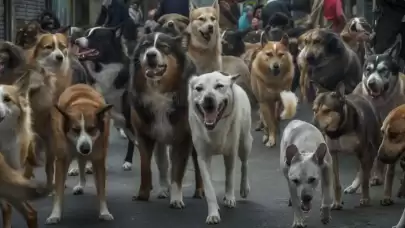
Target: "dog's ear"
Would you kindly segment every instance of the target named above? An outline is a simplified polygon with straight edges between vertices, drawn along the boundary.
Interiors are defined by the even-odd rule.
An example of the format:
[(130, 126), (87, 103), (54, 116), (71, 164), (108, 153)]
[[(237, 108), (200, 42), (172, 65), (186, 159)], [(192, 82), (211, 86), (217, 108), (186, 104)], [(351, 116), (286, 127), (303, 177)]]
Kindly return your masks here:
[(193, 75), (189, 80), (188, 84), (190, 89), (192, 89), (194, 86), (198, 78), (198, 76), (197, 75)]
[(326, 32), (325, 35), (325, 43), (326, 47), (325, 47), (327, 52), (333, 54), (338, 54), (342, 53), (345, 48), (343, 41), (338, 35), (332, 32)]
[(396, 40), (394, 44), (387, 50), (386, 50), (384, 54), (387, 54), (395, 60), (399, 60), (399, 57), (402, 46), (402, 37), (399, 33), (396, 38)]
[(56, 103), (54, 106), (57, 111), (66, 119), (70, 119), (69, 115), (63, 110), (61, 109), (63, 108), (59, 107)]
[(105, 115), (105, 113), (109, 111), (114, 106), (111, 104), (106, 104), (106, 105), (102, 107), (96, 112), (96, 116), (99, 118), (103, 119)]
[(327, 145), (324, 143), (320, 143), (316, 151), (315, 152), (312, 157), (313, 161), (319, 165), (322, 165), (324, 161), (324, 158), (328, 150)]
[(345, 96), (345, 84), (342, 82), (340, 82), (336, 87), (335, 92), (338, 96), (343, 97)]
[(64, 133), (67, 133), (69, 131), (69, 127), (70, 117), (63, 109), (56, 104), (54, 106), (57, 111), (63, 116), (63, 127), (62, 125)]
[(289, 166), (294, 162), (300, 159), (300, 156), (299, 151), (296, 145), (292, 144), (286, 148), (286, 164)]
[(286, 47), (290, 46), (289, 45), (289, 38), (287, 34), (284, 34), (279, 42)]
[(59, 28), (56, 32), (57, 33), (66, 34), (64, 35), (68, 36), (71, 26), (72, 25), (70, 25), (63, 27)]
[(218, 18), (220, 15), (220, 9), (219, 0), (214, 0), (213, 5), (212, 3), (212, 7), (216, 10)]
[(189, 2), (189, 6), (190, 12), (198, 8), (194, 2), (195, 1), (191, 0)]

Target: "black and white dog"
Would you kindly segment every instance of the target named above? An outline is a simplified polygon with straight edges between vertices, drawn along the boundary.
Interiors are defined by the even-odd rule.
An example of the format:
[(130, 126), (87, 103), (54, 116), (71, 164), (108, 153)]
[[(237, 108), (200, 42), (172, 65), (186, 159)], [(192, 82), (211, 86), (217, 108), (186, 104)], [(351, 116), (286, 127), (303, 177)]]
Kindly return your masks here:
[(83, 37), (78, 38), (75, 42), (80, 48), (78, 55), (89, 74), (94, 80), (93, 86), (103, 95), (108, 103), (115, 104), (112, 113), (112, 117), (115, 127), (123, 130), (128, 138), (128, 145), (127, 154), (124, 161), (123, 170), (130, 170), (132, 166), (132, 158), (134, 147), (134, 135), (127, 120), (129, 120), (129, 110), (125, 110), (122, 99), (126, 99), (126, 88), (128, 84), (129, 76), (129, 59), (132, 54), (129, 50), (133, 50), (136, 44), (138, 32), (143, 27), (129, 22), (115, 28), (97, 27), (90, 28), (86, 31)]

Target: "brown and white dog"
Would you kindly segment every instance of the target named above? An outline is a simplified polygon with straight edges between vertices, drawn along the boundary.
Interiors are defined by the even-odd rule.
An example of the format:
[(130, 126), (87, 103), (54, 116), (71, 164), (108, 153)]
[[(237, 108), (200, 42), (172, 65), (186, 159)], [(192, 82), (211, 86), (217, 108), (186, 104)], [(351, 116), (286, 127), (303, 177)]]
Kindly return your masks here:
[[(23, 180), (21, 176), (10, 170), (7, 171), (7, 166), (16, 171), (21, 171), (26, 165), (35, 166), (35, 156), (34, 147), (35, 149), (34, 134), (31, 125), (31, 111), (29, 101), (29, 91), (30, 79), (29, 75), (25, 75), (13, 85), (0, 85), (0, 150), (3, 158), (3, 162), (7, 165), (5, 168), (6, 173), (2, 174), (7, 179), (6, 175), (11, 175), (7, 178), (17, 178), (17, 183), (23, 184), (27, 187), (28, 180)], [(8, 198), (6, 194), (13, 195), (13, 188), (5, 190), (6, 201), (15, 207), (22, 214), (30, 228), (37, 227), (37, 219), (36, 212), (27, 202), (21, 201), (17, 198)], [(11, 227), (11, 206), (5, 203), (2, 204), (3, 216), (3, 223), (4, 227)], [(15, 190), (24, 190), (14, 194), (23, 196), (28, 193), (22, 187)], [(37, 193), (39, 195), (46, 191), (41, 191)], [(6, 187), (2, 185), (2, 190)]]
[(252, 60), (251, 76), (250, 77), (253, 93), (258, 101), (261, 119), (265, 125), (264, 130), (263, 142), (266, 146), (271, 147), (275, 145), (276, 134), (279, 126), (279, 118), (284, 119), (290, 119), (295, 116), (297, 104), (297, 97), (290, 90), (291, 84), (294, 74), (294, 66), (292, 57), (288, 49), (288, 36), (284, 36), (279, 42), (269, 42), (260, 49), (258, 49)]
[(78, 159), (80, 180), (78, 185), (74, 187), (74, 194), (82, 194), (86, 182), (84, 170), (87, 161), (91, 161), (93, 165), (95, 173), (95, 184), (99, 201), (99, 219), (104, 220), (113, 220), (113, 216), (110, 213), (107, 206), (105, 189), (106, 181), (106, 160), (108, 148), (110, 120), (109, 111), (113, 105), (106, 104), (102, 95), (90, 86), (83, 84), (76, 84), (66, 89), (61, 95), (53, 111), (52, 120), (52, 130), (53, 136), (52, 151), (56, 154), (55, 166), (56, 170), (55, 175), (55, 194), (52, 212), (45, 223), (50, 224), (54, 224), (59, 223), (62, 217), (64, 191), (66, 178), (69, 165), (73, 159)]

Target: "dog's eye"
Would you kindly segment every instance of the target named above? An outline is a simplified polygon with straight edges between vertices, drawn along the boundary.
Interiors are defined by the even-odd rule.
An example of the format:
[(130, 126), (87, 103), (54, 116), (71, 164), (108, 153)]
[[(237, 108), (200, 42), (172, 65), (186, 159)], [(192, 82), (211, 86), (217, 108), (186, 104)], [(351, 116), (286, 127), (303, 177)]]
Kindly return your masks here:
[(301, 184), (300, 183), (299, 179), (293, 179), (292, 182), (297, 185)]
[(150, 45), (150, 42), (148, 41), (144, 41), (142, 44), (142, 46), (146, 46)]
[(97, 128), (93, 126), (90, 126), (86, 128), (86, 132), (91, 135), (93, 135), (97, 132)]
[(53, 46), (51, 45), (45, 45), (44, 48), (49, 50), (53, 48)]
[(197, 19), (201, 21), (203, 22), (207, 21), (206, 20), (204, 17), (201, 17)]
[(284, 53), (280, 53), (278, 54), (279, 58), (282, 58), (284, 55)]
[(313, 177), (309, 177), (308, 179), (308, 183), (311, 184), (315, 182), (316, 180), (317, 179)]
[(72, 127), (72, 132), (76, 134), (80, 134), (81, 132), (81, 128), (79, 127)]
[(6, 103), (11, 101), (11, 98), (8, 96), (4, 96), (3, 99), (4, 103), (5, 101)]
[(268, 52), (265, 54), (269, 57), (272, 57), (273, 55), (273, 53), (272, 52)]
[(223, 84), (218, 84), (217, 85), (216, 84), (214, 88), (216, 89), (220, 89), (225, 87), (224, 86)]
[(399, 137), (400, 133), (396, 132), (389, 132), (388, 137), (391, 139), (395, 139)]
[(195, 87), (195, 89), (197, 92), (201, 92), (203, 89), (203, 87), (202, 86), (199, 86)]
[(217, 19), (214, 17), (209, 18), (213, 21), (215, 21)]

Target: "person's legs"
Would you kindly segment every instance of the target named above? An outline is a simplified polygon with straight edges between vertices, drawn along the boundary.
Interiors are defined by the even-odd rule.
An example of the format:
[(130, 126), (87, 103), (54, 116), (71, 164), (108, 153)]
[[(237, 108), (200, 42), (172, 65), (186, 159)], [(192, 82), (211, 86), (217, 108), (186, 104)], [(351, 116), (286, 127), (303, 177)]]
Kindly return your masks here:
[(402, 18), (404, 15), (388, 7), (384, 7), (382, 14), (378, 20), (375, 30), (374, 49), (377, 54), (381, 54), (392, 45), (395, 41), (396, 37), (399, 33), (401, 29), (401, 22)]

